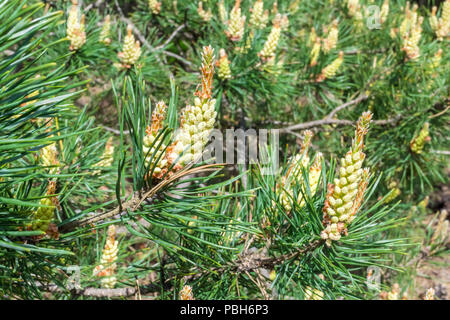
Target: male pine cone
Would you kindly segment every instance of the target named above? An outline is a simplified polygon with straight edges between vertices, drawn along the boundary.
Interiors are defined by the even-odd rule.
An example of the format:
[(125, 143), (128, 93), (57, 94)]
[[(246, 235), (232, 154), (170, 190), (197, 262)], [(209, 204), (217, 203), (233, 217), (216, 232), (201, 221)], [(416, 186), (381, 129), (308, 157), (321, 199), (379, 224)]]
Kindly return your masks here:
[(353, 220), (357, 211), (360, 207), (369, 178), (369, 168), (362, 169), (362, 165), (366, 155), (362, 151), (364, 145), (363, 140), (368, 131), (369, 126), (372, 116), (371, 112), (365, 112), (358, 121), (354, 140), (351, 148), (341, 160), (341, 164), (338, 177), (334, 179), (334, 184), (329, 184), (325, 204), (323, 209), (324, 213), (324, 218), (323, 222), (325, 227), (321, 234), (322, 238), (327, 240), (327, 244), (330, 245), (332, 240), (336, 241), (340, 239), (342, 233), (347, 234), (347, 227)]
[(201, 90), (196, 92), (193, 106), (189, 105), (185, 108), (181, 117), (181, 125), (174, 142), (168, 149), (168, 153), (167, 157), (169, 165), (178, 160), (177, 166), (182, 167), (190, 162), (194, 162), (200, 159), (203, 153), (203, 149), (207, 142), (214, 126), (217, 114), (215, 110), (216, 99), (211, 99), (212, 93), (212, 84), (214, 72), (214, 66), (215, 62), (214, 51), (211, 46), (203, 47), (201, 74)]
[(132, 27), (129, 25), (127, 28), (127, 34), (124, 39), (123, 51), (118, 53), (118, 56), (122, 63), (124, 67), (129, 68), (136, 63), (139, 58), (141, 54), (141, 49), (139, 41), (136, 41), (132, 32)]

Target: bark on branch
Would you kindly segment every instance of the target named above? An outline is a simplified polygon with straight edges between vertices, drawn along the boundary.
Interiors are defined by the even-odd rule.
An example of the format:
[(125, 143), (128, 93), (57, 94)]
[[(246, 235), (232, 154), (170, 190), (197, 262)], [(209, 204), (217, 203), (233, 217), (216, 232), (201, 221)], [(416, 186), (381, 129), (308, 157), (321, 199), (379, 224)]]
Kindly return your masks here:
[(178, 171), (168, 178), (161, 181), (152, 188), (141, 195), (139, 192), (135, 192), (131, 198), (131, 199), (123, 203), (112, 210), (79, 220), (76, 220), (63, 225), (58, 226), (59, 232), (67, 232), (73, 230), (78, 227), (82, 227), (93, 224), (111, 217), (127, 213), (129, 211), (133, 212), (139, 208), (144, 200), (151, 198), (163, 189), (180, 178), (184, 176), (202, 172), (216, 170), (217, 168), (225, 166), (225, 164), (209, 164), (193, 168), (188, 166)]
[[(315, 120), (298, 124), (293, 125), (283, 128), (279, 128), (280, 132), (292, 133), (295, 130), (303, 130), (315, 127), (334, 124), (335, 125), (353, 125), (355, 122), (351, 120), (343, 119), (334, 119), (335, 115), (340, 111), (350, 106), (355, 105), (367, 99), (369, 97), (364, 94), (353, 100), (347, 102), (337, 107), (330, 112), (327, 116), (320, 120)], [(392, 118), (380, 120), (376, 120), (371, 122), (377, 125), (384, 125), (396, 123), (401, 117), (397, 116)]]
[(157, 292), (161, 289), (159, 285), (153, 284), (148, 284), (150, 285), (140, 286), (139, 289), (136, 287), (129, 287), (108, 289), (104, 288), (94, 288), (90, 287), (81, 289), (70, 289), (72, 290), (62, 288), (56, 285), (50, 285), (42, 288), (48, 292), (57, 293), (70, 293), (77, 296), (87, 296), (100, 298), (125, 297), (129, 297), (134, 295), (139, 292), (142, 294)]

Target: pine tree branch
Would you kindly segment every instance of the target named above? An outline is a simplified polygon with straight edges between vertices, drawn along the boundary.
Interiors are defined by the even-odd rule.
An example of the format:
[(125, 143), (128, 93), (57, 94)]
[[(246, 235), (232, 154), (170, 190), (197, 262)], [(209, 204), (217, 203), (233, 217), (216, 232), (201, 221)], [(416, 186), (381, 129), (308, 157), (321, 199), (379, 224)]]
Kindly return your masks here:
[(162, 46), (155, 47), (151, 46), (142, 34), (128, 18), (126, 18), (117, 0), (115, 0), (115, 5), (118, 11), (120, 16), (120, 20), (126, 23), (131, 26), (134, 32), (143, 45), (148, 48), (150, 52), (160, 52), (168, 56), (170, 56), (180, 61), (189, 66), (193, 66), (193, 63), (176, 54), (162, 49), (164, 49), (176, 35), (180, 31), (186, 26), (183, 24), (177, 28)]
[(78, 227), (83, 227), (87, 225), (90, 225), (114, 216), (125, 214), (129, 211), (133, 212), (139, 208), (143, 201), (150, 199), (160, 191), (175, 181), (184, 176), (196, 173), (214, 170), (219, 167), (225, 166), (225, 164), (210, 164), (192, 168), (191, 166), (187, 166), (166, 179), (160, 182), (150, 190), (141, 195), (141, 192), (135, 192), (131, 198), (131, 199), (121, 204), (112, 210), (79, 220), (73, 221), (58, 227), (59, 231), (66, 232), (73, 230)]
[(264, 258), (259, 257), (256, 253), (250, 253), (243, 256), (235, 263), (231, 269), (234, 271), (249, 271), (261, 268), (268, 268), (270, 269), (279, 264), (292, 259), (309, 252), (313, 251), (325, 242), (322, 239), (320, 240), (316, 240), (312, 242), (305, 247), (299, 248), (295, 251), (291, 253), (282, 255), (278, 257)]
[(103, 297), (103, 298), (110, 297), (108, 298), (117, 297), (129, 297), (134, 295), (138, 293), (142, 295), (143, 294), (156, 292), (160, 291), (160, 286), (155, 284), (151, 284), (143, 286), (137, 287), (129, 287), (108, 289), (104, 288), (94, 288), (90, 287), (81, 289), (74, 289), (70, 290), (62, 288), (56, 285), (52, 284), (47, 286), (42, 286), (42, 289), (48, 292), (57, 293), (69, 293), (73, 295), (80, 296), (87, 296), (100, 298)]
[(316, 120), (298, 124), (289, 126), (285, 128), (280, 129), (281, 132), (287, 132), (295, 130), (302, 130), (318, 126), (321, 126), (331, 124), (346, 125), (350, 125), (354, 123), (354, 121), (346, 120), (333, 119), (336, 114), (340, 111), (348, 107), (359, 103), (365, 100), (369, 97), (363, 93), (357, 98), (347, 102), (337, 107), (321, 120)]
[[(107, 131), (111, 132), (117, 135), (121, 135), (121, 134), (120, 130), (119, 130), (109, 127), (102, 125), (101, 127)], [(122, 134), (127, 135), (129, 134), (129, 130), (126, 130), (122, 132)]]
[(430, 116), (427, 118), (432, 119), (438, 117), (446, 113), (450, 108), (450, 103), (445, 109), (438, 113)]
[(151, 46), (142, 34), (131, 21), (127, 18), (125, 16), (117, 0), (115, 0), (115, 5), (118, 11), (120, 16), (120, 20), (124, 22), (131, 27), (133, 31), (137, 36), (142, 44), (146, 47), (152, 52), (156, 51), (155, 50), (155, 48)]
[[(366, 95), (362, 95), (355, 99), (345, 103), (337, 107), (330, 112), (327, 116), (320, 120), (315, 120), (298, 124), (293, 125), (283, 128), (279, 128), (280, 132), (291, 133), (295, 130), (302, 130), (320, 126), (329, 125), (333, 124), (336, 125), (353, 125), (355, 122), (351, 120), (343, 119), (336, 119), (332, 118), (336, 115), (336, 113), (348, 107), (359, 103), (367, 99), (369, 97)], [(378, 125), (386, 125), (395, 123), (402, 118), (399, 114), (398, 116), (391, 118), (379, 120), (372, 121), (373, 124)]]
[[(222, 267), (206, 269), (198, 272), (198, 267), (191, 271), (191, 275), (185, 277), (185, 280), (192, 280), (211, 273), (223, 273), (227, 272), (244, 273), (256, 284), (261, 291), (263, 295), (267, 299), (268, 295), (262, 284), (251, 277), (250, 272), (254, 271), (258, 273), (258, 269), (263, 268), (271, 269), (285, 261), (293, 259), (299, 256), (315, 250), (323, 244), (324, 240), (320, 239), (312, 242), (306, 246), (298, 249), (293, 252), (276, 257), (267, 258), (263, 258), (257, 253), (249, 253), (242, 256), (237, 260)], [(70, 290), (62, 288), (54, 284), (46, 286), (42, 285), (43, 289), (49, 292), (65, 293), (69, 292), (74, 295), (96, 297), (131, 297), (139, 292), (143, 295), (154, 292), (159, 292), (161, 288), (160, 285), (153, 284), (137, 287), (129, 287), (109, 289), (101, 288), (92, 288), (74, 289)], [(164, 281), (165, 286), (171, 284), (169, 283), (180, 276), (178, 275), (170, 278)]]
[(257, 253), (249, 253), (242, 255), (235, 261), (233, 261), (221, 267), (211, 268), (197, 272), (197, 269), (192, 270), (189, 276), (184, 277), (187, 280), (191, 280), (210, 273), (216, 273), (235, 272), (239, 273), (253, 271), (262, 268), (272, 269), (276, 266), (286, 261), (315, 250), (323, 244), (325, 240), (319, 239), (321, 240), (316, 240), (303, 247), (299, 248), (293, 252), (276, 257), (266, 258)]
[(155, 50), (161, 50), (168, 46), (169, 44), (178, 33), (184, 28), (185, 28), (185, 24), (179, 25), (176, 29), (168, 38), (162, 45), (155, 47)]

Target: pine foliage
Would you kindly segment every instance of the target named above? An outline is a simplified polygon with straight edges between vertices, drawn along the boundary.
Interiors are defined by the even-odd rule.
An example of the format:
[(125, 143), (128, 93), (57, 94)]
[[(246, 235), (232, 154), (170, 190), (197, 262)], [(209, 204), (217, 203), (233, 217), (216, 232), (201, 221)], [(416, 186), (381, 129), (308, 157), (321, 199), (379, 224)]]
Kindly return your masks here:
[[(412, 238), (407, 230), (425, 210), (428, 197), (441, 183), (448, 183), (449, 59), (450, 0), (430, 8), (405, 1), (327, 0), (316, 1), (236, 0), (178, 1), (166, 0), (104, 1), (62, 1), (0, 0), (0, 241), (0, 298), (5, 299), (117, 299), (142, 294), (158, 299), (366, 299), (399, 296), (398, 288), (368, 286), (369, 269), (377, 268), (401, 275), (405, 263), (420, 248), (419, 241), (429, 245), (432, 255), (446, 249), (448, 221), (443, 213), (432, 220), (422, 242)], [(279, 129), (279, 140), (270, 138), (267, 147), (258, 147), (259, 161), (228, 164), (216, 160), (224, 157), (211, 151), (218, 140), (213, 129), (231, 129)], [(264, 160), (280, 156), (279, 166), (268, 175)], [(235, 155), (234, 147), (223, 151)], [(431, 290), (426, 297), (435, 298)]]

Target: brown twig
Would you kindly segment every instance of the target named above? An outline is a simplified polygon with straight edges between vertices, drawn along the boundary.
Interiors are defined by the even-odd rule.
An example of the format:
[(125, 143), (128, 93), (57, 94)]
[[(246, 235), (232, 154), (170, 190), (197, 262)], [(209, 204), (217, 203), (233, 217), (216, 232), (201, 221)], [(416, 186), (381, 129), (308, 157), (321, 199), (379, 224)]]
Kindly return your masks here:
[(162, 45), (155, 47), (155, 50), (161, 50), (168, 46), (168, 45), (173, 39), (185, 26), (185, 24), (181, 24), (183, 25), (178, 26), (175, 30)]
[(336, 114), (336, 113), (352, 105), (358, 104), (359, 103), (367, 99), (369, 95), (363, 94), (357, 98), (348, 102), (345, 103), (337, 107), (329, 113), (327, 117), (325, 118), (332, 119)]
[(60, 287), (52, 284), (53, 285), (43, 286), (43, 289), (49, 292), (58, 293), (62, 293), (69, 292), (74, 295), (80, 296), (101, 297), (110, 297), (108, 298), (117, 297), (128, 297), (132, 296), (136, 294), (144, 294), (152, 292), (156, 292), (160, 290), (160, 288), (158, 285), (152, 284), (140, 287), (129, 287), (108, 289), (102, 288), (88, 288), (69, 290)]
[(193, 66), (193, 63), (189, 61), (182, 57), (181, 56), (169, 51), (163, 50), (162, 52), (166, 55), (174, 58), (189, 66)]
[(238, 260), (239, 263), (235, 265), (234, 269), (243, 271), (246, 270), (252, 270), (262, 268), (268, 268), (270, 269), (284, 261), (292, 259), (298, 257), (298, 256), (314, 250), (325, 242), (322, 240), (316, 240), (304, 247), (300, 248), (293, 252), (276, 257), (266, 258), (251, 258), (252, 254), (245, 256)]
[(124, 22), (131, 27), (133, 31), (137, 36), (143, 45), (148, 48), (151, 52), (155, 51), (155, 48), (151, 46), (142, 34), (128, 18), (126, 18), (117, 0), (115, 0), (115, 4), (120, 16), (120, 20)]
[(433, 115), (431, 115), (427, 118), (432, 119), (438, 117), (446, 113), (450, 108), (450, 103), (445, 109), (438, 113)]
[(264, 287), (261, 283), (258, 278), (255, 280), (248, 271), (244, 271), (244, 272), (247, 276), (259, 289), (261, 293), (265, 300), (268, 300), (269, 296), (267, 293), (267, 292)]
[[(353, 125), (355, 121), (344, 119), (333, 119), (336, 113), (352, 105), (357, 104), (365, 100), (369, 97), (366, 95), (362, 95), (357, 98), (341, 105), (337, 107), (333, 110), (324, 118), (320, 120), (315, 120), (298, 124), (288, 126), (284, 128), (279, 128), (280, 132), (291, 133), (295, 130), (302, 130), (320, 126), (329, 125)], [(372, 123), (376, 125), (384, 125), (396, 123), (397, 121), (401, 119), (401, 116), (397, 116), (392, 118), (372, 121)]]
[(85, 7), (84, 12), (86, 13), (94, 7), (96, 8), (100, 7), (100, 5), (106, 0), (99, 0), (94, 3), (92, 3)]
[(350, 125), (355, 122), (349, 120), (345, 120), (333, 119), (336, 114), (340, 111), (348, 107), (359, 103), (365, 100), (369, 97), (363, 93), (357, 98), (347, 102), (337, 107), (333, 110), (324, 118), (320, 120), (316, 120), (298, 124), (289, 126), (285, 128), (280, 129), (281, 132), (287, 132), (295, 130), (302, 130), (318, 126), (328, 125), (329, 124), (346, 125)]
[(206, 273), (223, 273), (228, 271), (242, 273), (240, 272), (251, 271), (256, 270), (260, 268), (273, 269), (274, 266), (278, 265), (287, 260), (295, 258), (303, 254), (313, 251), (324, 243), (324, 240), (316, 240), (301, 248), (299, 248), (293, 252), (276, 257), (263, 258), (257, 253), (247, 253), (242, 255), (235, 261), (229, 263), (221, 267), (211, 268), (192, 274), (196, 270), (190, 271), (191, 275), (186, 277), (187, 280), (194, 279)]
[(215, 170), (216, 168), (225, 166), (225, 164), (210, 164), (192, 168), (188, 166), (175, 173), (170, 177), (162, 181), (141, 196), (139, 192), (135, 192), (131, 198), (131, 199), (121, 204), (115, 208), (107, 212), (97, 214), (93, 216), (80, 220), (75, 220), (59, 227), (60, 232), (67, 232), (79, 227), (90, 225), (114, 216), (123, 214), (129, 211), (133, 212), (139, 208), (143, 201), (152, 197), (158, 192), (183, 176), (195, 173)]
[[(112, 128), (102, 125), (102, 128), (117, 135), (121, 135), (121, 134), (120, 130), (119, 130)], [(127, 135), (129, 134), (129, 130), (126, 130), (122, 132), (122, 134)]]

